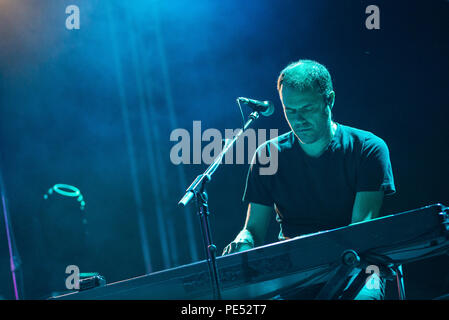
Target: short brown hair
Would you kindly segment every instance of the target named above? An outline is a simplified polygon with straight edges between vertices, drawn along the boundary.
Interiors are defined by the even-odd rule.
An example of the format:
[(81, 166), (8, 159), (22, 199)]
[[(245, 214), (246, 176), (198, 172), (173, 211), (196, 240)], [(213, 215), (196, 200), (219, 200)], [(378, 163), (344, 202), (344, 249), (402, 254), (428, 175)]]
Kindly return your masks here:
[(332, 80), (329, 72), (325, 66), (313, 60), (302, 59), (291, 63), (281, 71), (277, 81), (277, 88), (280, 94), (283, 84), (301, 90), (313, 89), (318, 90), (321, 95), (322, 94), (325, 99), (329, 99), (329, 95), (333, 90)]

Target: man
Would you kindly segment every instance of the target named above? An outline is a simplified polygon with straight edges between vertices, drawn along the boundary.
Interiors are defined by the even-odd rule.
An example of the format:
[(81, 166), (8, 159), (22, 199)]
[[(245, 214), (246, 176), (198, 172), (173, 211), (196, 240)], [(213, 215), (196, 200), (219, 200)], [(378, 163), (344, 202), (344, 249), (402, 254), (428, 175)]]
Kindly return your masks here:
[[(280, 74), (277, 85), (285, 116), (291, 131), (267, 142), (259, 147), (254, 156), (249, 172), (243, 201), (248, 202), (247, 218), (244, 227), (235, 240), (224, 249), (223, 254), (242, 251), (264, 243), (273, 208), (280, 226), (279, 240), (283, 240), (306, 234), (335, 228), (379, 217), (384, 196), (395, 193), (395, 189), (388, 147), (382, 139), (369, 132), (342, 125), (332, 120), (332, 110), (335, 99), (331, 77), (328, 71), (323, 65), (311, 60), (300, 60), (287, 66)], [(259, 173), (261, 166), (257, 160), (262, 151), (269, 156), (277, 155), (278, 168), (274, 175), (263, 175)], [(367, 292), (365, 287), (357, 297), (361, 299), (379, 299), (383, 297), (383, 292)], [(313, 298), (313, 295), (301, 298)]]

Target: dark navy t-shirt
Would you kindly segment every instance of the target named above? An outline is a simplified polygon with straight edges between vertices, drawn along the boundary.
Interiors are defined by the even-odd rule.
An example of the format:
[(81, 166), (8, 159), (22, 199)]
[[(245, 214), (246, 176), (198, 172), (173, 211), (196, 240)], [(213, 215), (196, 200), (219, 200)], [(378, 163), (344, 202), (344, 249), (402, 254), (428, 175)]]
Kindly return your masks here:
[[(338, 124), (337, 129), (331, 142), (326, 150), (317, 158), (308, 156), (301, 148), (298, 139), (292, 131), (286, 133), (261, 145), (257, 150), (249, 170), (243, 200), (268, 206), (274, 206), (281, 228), (280, 239), (293, 237), (304, 234), (341, 227), (351, 223), (352, 211), (356, 193), (360, 191), (384, 191), (386, 196), (395, 193), (394, 182), (388, 147), (382, 139), (369, 132), (343, 125)], [(277, 170), (274, 174), (268, 175), (260, 170), (268, 166), (267, 161), (277, 161)], [(269, 157), (259, 162), (262, 151)]]

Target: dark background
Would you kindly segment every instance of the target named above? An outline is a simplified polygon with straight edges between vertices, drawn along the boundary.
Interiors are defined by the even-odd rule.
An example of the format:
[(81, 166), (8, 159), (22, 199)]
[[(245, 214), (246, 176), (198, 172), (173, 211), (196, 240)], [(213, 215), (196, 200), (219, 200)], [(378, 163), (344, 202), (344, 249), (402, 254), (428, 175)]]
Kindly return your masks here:
[[(281, 0), (221, 1), (199, 0), (191, 1), (5, 0), (0, 2), (0, 163), (8, 208), (23, 272), (24, 297), (30, 299), (44, 298), (60, 288), (52, 285), (52, 276), (59, 275), (58, 285), (63, 285), (65, 265), (78, 264), (83, 272), (99, 272), (112, 282), (203, 259), (200, 231), (193, 207), (185, 210), (175, 206), (188, 184), (207, 167), (203, 164), (175, 166), (170, 161), (170, 131), (182, 127), (192, 133), (192, 121), (201, 120), (203, 129), (215, 128), (224, 134), (224, 128), (237, 129), (243, 122), (234, 98), (241, 96), (273, 101), (276, 106), (275, 115), (257, 121), (255, 128), (276, 128), (282, 133), (287, 131), (275, 85), (280, 69), (301, 57), (316, 60), (327, 66), (333, 78), (336, 100), (332, 114), (337, 122), (373, 132), (386, 141), (389, 146), (397, 193), (384, 201), (384, 214), (401, 212), (437, 202), (449, 205), (448, 180), (448, 58), (449, 1), (299, 1)], [(244, 223), (245, 209), (241, 200), (248, 165), (222, 165), (209, 186), (212, 232), (219, 251), (233, 239)], [(443, 256), (405, 265), (406, 291), (410, 299), (429, 299), (449, 292), (449, 257)], [(57, 252), (48, 248), (69, 248), (69, 229), (80, 230), (75, 236), (81, 238), (81, 227), (75, 227), (84, 215), (87, 220), (87, 247), (82, 258), (55, 264), (51, 257)], [(0, 224), (0, 297), (14, 299), (3, 215)], [(75, 199), (53, 196), (44, 201), (43, 196), (57, 182), (79, 187), (87, 206), (82, 213)], [(380, 30), (365, 29), (365, 8), (373, 3), (380, 8)], [(67, 30), (65, 8), (72, 4), (79, 6), (81, 25), (79, 30)], [(273, 220), (268, 241), (275, 241), (279, 229)], [(387, 296), (396, 299), (393, 285)], [(141, 244), (142, 229), (147, 248)], [(147, 261), (142, 254), (150, 251)]]

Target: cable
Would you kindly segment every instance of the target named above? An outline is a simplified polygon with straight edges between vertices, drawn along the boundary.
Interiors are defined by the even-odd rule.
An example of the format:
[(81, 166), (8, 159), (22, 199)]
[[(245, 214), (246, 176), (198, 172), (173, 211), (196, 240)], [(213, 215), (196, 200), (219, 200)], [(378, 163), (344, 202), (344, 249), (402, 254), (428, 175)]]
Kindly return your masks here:
[(243, 129), (245, 124), (245, 120), (242, 108), (240, 104), (239, 98), (238, 100), (237, 98), (237, 103), (239, 107), (242, 118), (242, 129)]

